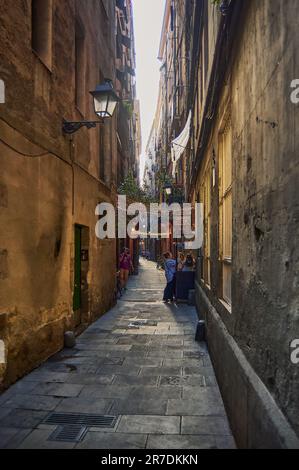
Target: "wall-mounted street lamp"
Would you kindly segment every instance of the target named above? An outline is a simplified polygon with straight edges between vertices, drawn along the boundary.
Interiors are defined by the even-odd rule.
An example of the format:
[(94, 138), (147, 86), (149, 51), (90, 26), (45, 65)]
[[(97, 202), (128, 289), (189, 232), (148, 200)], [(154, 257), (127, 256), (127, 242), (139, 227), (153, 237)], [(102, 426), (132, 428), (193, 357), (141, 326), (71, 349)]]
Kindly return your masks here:
[(63, 132), (67, 134), (72, 134), (78, 131), (80, 128), (85, 127), (89, 129), (94, 128), (98, 125), (103, 124), (105, 119), (110, 118), (113, 116), (115, 109), (117, 104), (120, 100), (116, 94), (113, 87), (112, 81), (106, 78), (104, 83), (96, 87), (95, 91), (89, 92), (93, 96), (94, 104), (94, 110), (95, 114), (100, 118), (96, 121), (82, 121), (72, 122), (64, 120), (63, 123)]
[(172, 193), (173, 187), (171, 183), (165, 183), (164, 187), (163, 188), (168, 196), (170, 196)]

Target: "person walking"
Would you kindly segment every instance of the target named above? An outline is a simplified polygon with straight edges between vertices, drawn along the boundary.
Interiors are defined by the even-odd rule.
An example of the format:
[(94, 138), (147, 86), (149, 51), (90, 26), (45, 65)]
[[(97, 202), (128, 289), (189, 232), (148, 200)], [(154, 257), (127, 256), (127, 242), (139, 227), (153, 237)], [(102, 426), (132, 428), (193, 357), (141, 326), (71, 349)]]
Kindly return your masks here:
[(167, 285), (164, 292), (163, 302), (167, 303), (169, 302), (173, 302), (175, 291), (176, 266), (176, 262), (172, 257), (172, 253), (168, 252), (164, 254), (165, 275), (167, 281)]
[(130, 271), (132, 270), (133, 271), (134, 270), (132, 260), (130, 255), (130, 251), (128, 248), (124, 248), (122, 253), (120, 256), (119, 265), (120, 263), (120, 276), (121, 288), (125, 290), (127, 290), (127, 284), (129, 277)]
[(182, 271), (184, 267), (185, 261), (185, 257), (184, 253), (180, 253), (178, 259), (178, 269), (176, 270), (181, 271)]

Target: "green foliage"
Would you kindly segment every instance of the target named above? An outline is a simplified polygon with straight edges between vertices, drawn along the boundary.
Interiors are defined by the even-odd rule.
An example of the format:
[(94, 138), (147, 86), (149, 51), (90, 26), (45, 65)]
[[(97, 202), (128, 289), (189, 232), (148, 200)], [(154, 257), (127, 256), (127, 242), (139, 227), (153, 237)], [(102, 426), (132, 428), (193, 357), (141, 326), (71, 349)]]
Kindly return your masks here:
[[(184, 192), (183, 188), (176, 186), (176, 185), (170, 175), (164, 170), (162, 170), (156, 174), (156, 183), (159, 190), (159, 194), (164, 193), (165, 202), (169, 204), (176, 202), (182, 204), (184, 201)], [(172, 187), (172, 191), (171, 195), (166, 195), (165, 191), (164, 189), (166, 185), (171, 185)]]
[(164, 169), (156, 174), (156, 180), (159, 191), (162, 191), (165, 185), (168, 184), (173, 184), (173, 181), (169, 174), (168, 175)]
[(128, 100), (126, 100), (122, 103), (130, 119), (133, 115), (134, 109), (133, 102)]
[(137, 183), (131, 171), (118, 189), (118, 194), (127, 196), (131, 201), (139, 203), (148, 204), (156, 202), (156, 200), (149, 195), (146, 189), (142, 189)]
[(178, 187), (174, 187), (173, 190), (172, 198), (172, 202), (176, 202), (181, 204), (184, 203), (185, 196), (184, 191), (182, 188)]

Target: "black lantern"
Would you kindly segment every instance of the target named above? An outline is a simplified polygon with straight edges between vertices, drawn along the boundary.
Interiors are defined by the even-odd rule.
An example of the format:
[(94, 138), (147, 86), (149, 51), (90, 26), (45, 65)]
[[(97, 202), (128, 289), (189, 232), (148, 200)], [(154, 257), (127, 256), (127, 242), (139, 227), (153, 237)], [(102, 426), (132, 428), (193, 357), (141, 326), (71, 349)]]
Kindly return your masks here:
[(120, 100), (114, 91), (113, 85), (111, 80), (106, 79), (104, 84), (98, 85), (95, 91), (90, 92), (94, 99), (94, 109), (99, 118), (103, 119), (112, 117), (114, 113), (117, 104)]
[(72, 134), (78, 131), (80, 128), (85, 127), (89, 129), (94, 128), (99, 124), (103, 124), (105, 119), (110, 118), (113, 116), (117, 104), (120, 100), (114, 90), (112, 82), (110, 79), (105, 79), (105, 82), (102, 84), (97, 86), (95, 91), (89, 92), (93, 96), (94, 102), (94, 108), (95, 114), (101, 119), (97, 121), (83, 121), (75, 122), (63, 121), (63, 132), (67, 134)]
[(172, 193), (173, 187), (171, 183), (165, 183), (164, 188), (163, 188), (168, 196), (170, 196)]

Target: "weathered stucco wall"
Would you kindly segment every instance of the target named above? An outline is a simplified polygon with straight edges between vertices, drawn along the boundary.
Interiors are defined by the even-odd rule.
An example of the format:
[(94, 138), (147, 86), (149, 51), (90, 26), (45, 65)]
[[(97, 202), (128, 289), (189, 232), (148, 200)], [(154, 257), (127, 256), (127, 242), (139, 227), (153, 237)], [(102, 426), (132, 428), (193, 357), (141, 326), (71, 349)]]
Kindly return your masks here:
[[(82, 129), (71, 141), (61, 133), (62, 119), (81, 120), (82, 116), (75, 106), (75, 22), (78, 17), (84, 26), (87, 64), (85, 81), (86, 109), (85, 119), (94, 118), (91, 98), (88, 93), (99, 81), (100, 69), (104, 76), (115, 78), (114, 62), (115, 52), (114, 20), (115, 1), (108, 2), (108, 12), (96, 1), (83, 2), (73, 0), (53, 1), (53, 68), (49, 71), (31, 49), (31, 0), (7, 2), (0, 0), (1, 19), (0, 36), (0, 78), (6, 82), (6, 104), (0, 107), (0, 337), (4, 339), (8, 362), (0, 371), (0, 385), (8, 385), (37, 365), (62, 347), (64, 330), (74, 327), (73, 300), (74, 276), (74, 224), (89, 227), (89, 239), (88, 310), (83, 319), (84, 323), (91, 321), (107, 311), (114, 301), (116, 250), (114, 242), (101, 243), (95, 236), (95, 208), (98, 202), (116, 200), (114, 191), (116, 175), (112, 168), (106, 185), (99, 181), (99, 131)], [(112, 166), (116, 159), (116, 135), (113, 130), (110, 144), (106, 144)]]
[[(296, 2), (289, 0), (253, 0), (247, 5), (246, 14), (242, 18), (239, 32), (235, 31), (235, 48), (231, 52), (231, 63), (215, 119), (208, 152), (205, 158), (211, 158), (211, 148), (218, 154), (218, 133), (225, 110), (230, 110), (233, 133), (233, 252), (232, 315), (219, 302), (219, 287), (221, 280), (218, 245), (219, 231), (219, 193), (218, 182), (212, 192), (211, 276), (212, 280), (211, 290), (198, 285), (197, 302), (202, 313), (207, 318), (208, 338), (216, 370), (238, 443), (243, 447), (274, 446), (291, 446), (294, 441), (288, 430), (283, 437), (279, 433), (279, 425), (285, 431), (282, 421), (270, 418), (274, 408), (267, 406), (268, 395), (260, 392), (262, 385), (272, 395), (277, 414), (281, 410), (291, 427), (299, 434), (299, 368), (290, 361), (290, 342), (299, 336), (299, 298), (298, 294), (299, 250), (298, 244), (299, 228), (299, 202), (297, 191), (299, 180), (299, 124), (298, 107), (291, 102), (291, 81), (298, 75), (299, 63), (299, 43)], [(238, 355), (228, 342), (230, 334), (235, 346), (240, 348)], [(217, 319), (210, 313), (213, 304), (219, 315)], [(261, 433), (262, 427), (268, 435), (266, 440)], [(255, 374), (248, 374), (248, 367), (252, 367)]]
[(298, 107), (290, 101), (290, 83), (297, 75), (299, 64), (298, 8), (295, 1), (268, 0), (261, 2), (256, 0), (252, 2), (240, 40), (241, 44), (232, 73), (231, 90), (232, 95), (234, 174), (234, 254), (233, 294), (234, 316), (232, 331), (246, 356), (299, 435), (299, 368), (290, 362), (290, 342), (299, 336), (299, 245), (299, 201), (297, 191), (299, 180), (299, 120)]
[[(7, 195), (7, 199), (0, 204), (1, 225), (0, 240), (1, 251), (5, 253), (5, 264), (1, 261), (0, 274), (0, 300), (1, 332), (7, 349), (8, 359), (5, 379), (8, 383), (14, 380), (41, 360), (60, 348), (63, 343), (63, 335), (65, 328), (71, 323), (71, 292), (69, 278), (70, 252), (72, 233), (71, 202), (71, 172), (63, 162), (50, 156), (41, 157), (43, 159), (21, 157), (0, 142), (0, 165), (4, 170), (1, 175), (1, 184)], [(15, 138), (12, 143), (18, 143)]]

